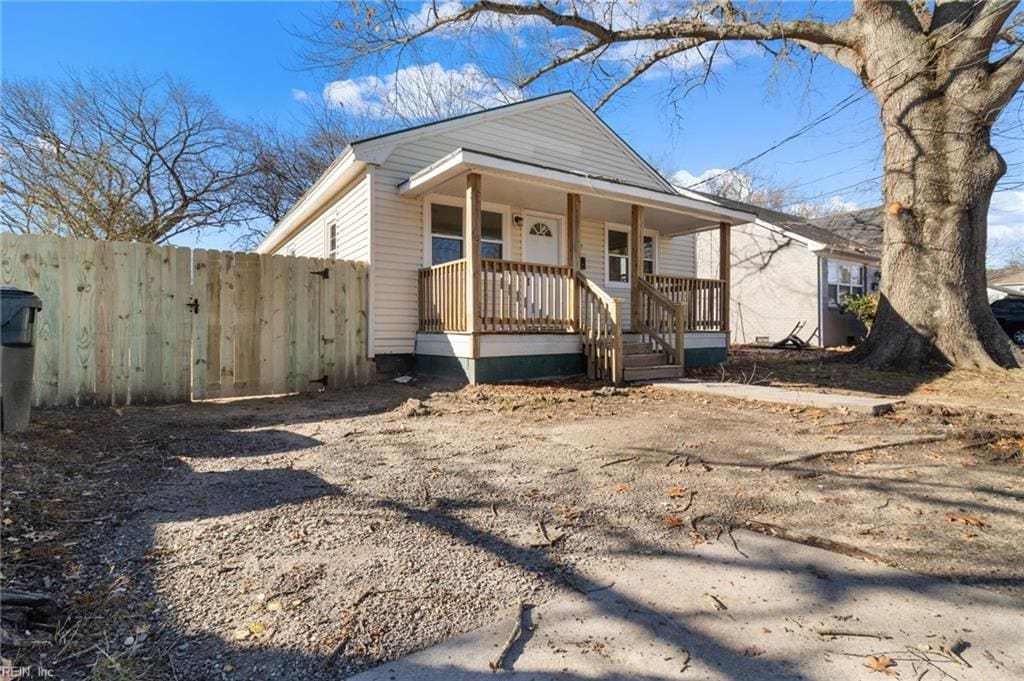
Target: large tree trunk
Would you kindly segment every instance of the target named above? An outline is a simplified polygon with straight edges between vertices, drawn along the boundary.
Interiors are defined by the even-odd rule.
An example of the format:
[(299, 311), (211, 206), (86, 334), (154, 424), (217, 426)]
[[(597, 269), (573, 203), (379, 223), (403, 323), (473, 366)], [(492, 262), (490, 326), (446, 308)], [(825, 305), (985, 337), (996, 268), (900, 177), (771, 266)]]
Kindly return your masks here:
[[(943, 72), (941, 61), (929, 52), (928, 44), (900, 33), (890, 22), (870, 34), (868, 49), (873, 53), (862, 76), (880, 102), (885, 160), (883, 184), (884, 220), (881, 296), (877, 318), (858, 357), (874, 367), (914, 368), (934, 359), (960, 367), (997, 368), (1024, 367), (1024, 354), (1015, 347), (996, 322), (987, 300), (985, 265), (988, 211), (993, 189), (1006, 170), (1005, 162), (990, 143), (990, 118), (971, 101), (981, 97), (968, 71)], [(898, 77), (901, 72), (915, 74), (906, 78)]]

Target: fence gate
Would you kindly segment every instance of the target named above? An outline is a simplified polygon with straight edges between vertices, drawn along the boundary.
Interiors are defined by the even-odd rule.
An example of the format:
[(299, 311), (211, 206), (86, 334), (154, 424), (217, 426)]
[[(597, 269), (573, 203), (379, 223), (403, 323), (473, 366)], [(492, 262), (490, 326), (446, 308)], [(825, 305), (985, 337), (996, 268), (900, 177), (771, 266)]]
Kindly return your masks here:
[(366, 293), (367, 267), (364, 263), (157, 246), (137, 243), (93, 241), (1, 233), (0, 238), (0, 283), (36, 291), (45, 306), (37, 318), (33, 403), (37, 406), (158, 402), (303, 391), (365, 383), (371, 374), (366, 355)]

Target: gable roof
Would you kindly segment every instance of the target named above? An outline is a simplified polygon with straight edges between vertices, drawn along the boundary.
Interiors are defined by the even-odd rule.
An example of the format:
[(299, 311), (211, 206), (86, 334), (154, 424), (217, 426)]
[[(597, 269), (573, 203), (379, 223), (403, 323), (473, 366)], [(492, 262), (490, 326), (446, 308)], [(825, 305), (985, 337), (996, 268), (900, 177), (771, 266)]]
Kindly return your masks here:
[(317, 213), (331, 196), (340, 191), (368, 165), (381, 163), (397, 143), (404, 139), (426, 132), (436, 132), (471, 121), (475, 123), (504, 115), (512, 111), (526, 111), (561, 102), (571, 103), (605, 132), (609, 139), (638, 164), (657, 186), (667, 193), (680, 194), (672, 184), (665, 178), (574, 93), (570, 91), (563, 91), (401, 129), (351, 142), (310, 187), (272, 228), (256, 248), (256, 252), (270, 252), (280, 245), (304, 224), (304, 218)]
[(761, 226), (772, 226), (827, 249), (862, 255), (875, 259), (880, 257), (882, 238), (881, 207), (843, 213), (812, 219), (703, 192), (687, 190), (708, 197), (724, 206), (756, 214)]
[(350, 145), (361, 156), (366, 156), (370, 162), (382, 161), (383, 157), (376, 157), (372, 150), (389, 150), (402, 141), (421, 134), (442, 132), (447, 129), (469, 124), (476, 124), (491, 119), (503, 117), (511, 113), (523, 112), (559, 104), (570, 104), (591, 122), (596, 125), (619, 150), (635, 162), (657, 186), (666, 191), (677, 193), (676, 188), (577, 95), (571, 91), (560, 91), (498, 106), (404, 128), (354, 141)]

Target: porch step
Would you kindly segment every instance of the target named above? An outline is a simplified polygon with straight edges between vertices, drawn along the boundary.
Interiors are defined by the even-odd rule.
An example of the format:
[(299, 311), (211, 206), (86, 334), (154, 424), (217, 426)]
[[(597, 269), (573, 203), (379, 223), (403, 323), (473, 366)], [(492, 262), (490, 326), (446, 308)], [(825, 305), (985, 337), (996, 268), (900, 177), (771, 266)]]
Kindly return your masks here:
[(653, 344), (649, 342), (643, 342), (638, 341), (634, 342), (623, 342), (623, 351), (625, 355), (642, 354), (647, 354), (653, 352)]
[(643, 353), (625, 354), (623, 361), (623, 366), (627, 369), (633, 367), (644, 367), (666, 365), (667, 361), (667, 355), (663, 352), (647, 352)]
[(683, 367), (678, 365), (660, 364), (661, 365), (631, 367), (624, 365), (623, 370), (623, 378), (625, 382), (640, 381), (644, 381), (668, 378), (681, 378), (684, 374)]
[(627, 332), (622, 333), (624, 343), (639, 343), (643, 342), (643, 334), (634, 332)]

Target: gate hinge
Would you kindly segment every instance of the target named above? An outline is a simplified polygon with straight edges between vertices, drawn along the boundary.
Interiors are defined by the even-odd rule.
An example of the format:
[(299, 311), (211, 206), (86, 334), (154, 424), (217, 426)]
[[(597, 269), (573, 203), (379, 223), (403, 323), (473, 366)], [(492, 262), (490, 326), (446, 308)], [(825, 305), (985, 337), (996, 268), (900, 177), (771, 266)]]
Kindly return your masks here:
[(319, 276), (325, 279), (329, 279), (329, 268), (324, 268), (323, 270), (317, 271), (311, 271), (310, 274)]
[(189, 303), (184, 304), (191, 310), (193, 314), (198, 314), (200, 305), (197, 298), (192, 298)]

